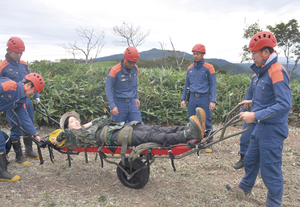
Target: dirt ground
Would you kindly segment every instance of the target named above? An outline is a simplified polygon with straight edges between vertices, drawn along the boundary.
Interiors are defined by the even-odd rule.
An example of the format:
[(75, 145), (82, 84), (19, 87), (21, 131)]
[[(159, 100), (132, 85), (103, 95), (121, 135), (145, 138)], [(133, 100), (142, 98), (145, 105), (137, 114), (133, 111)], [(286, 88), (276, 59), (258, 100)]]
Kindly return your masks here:
[[(234, 170), (231, 166), (240, 158), (237, 154), (239, 147), (239, 136), (237, 136), (213, 145), (213, 153), (207, 155), (204, 151), (200, 151), (199, 158), (196, 153), (175, 161), (177, 172), (174, 172), (169, 159), (158, 159), (151, 165), (149, 182), (144, 188), (137, 190), (124, 187), (117, 177), (115, 165), (105, 163), (102, 169), (100, 159), (94, 160), (95, 154), (89, 152), (89, 163), (85, 163), (84, 152), (72, 157), (72, 167), (68, 168), (67, 156), (54, 150), (55, 163), (50, 162), (48, 149), (42, 149), (45, 161), (42, 166), (38, 161), (32, 160), (30, 166), (23, 166), (15, 162), (15, 154), (12, 150), (9, 154), (10, 163), (8, 167), (9, 172), (20, 175), (22, 180), (13, 183), (5, 182), (0, 182), (0, 200), (1, 206), (27, 206), (31, 207), (40, 206), (171, 206), (244, 206), (251, 207), (264, 206), (267, 190), (261, 178), (257, 179), (251, 196), (247, 198), (225, 190), (225, 184), (238, 184), (244, 174), (244, 169)], [(296, 127), (290, 127), (290, 133), (284, 144), (283, 159), (284, 189), (282, 206), (300, 206), (300, 142), (299, 138), (300, 128)], [(44, 136), (49, 135), (53, 128), (43, 127), (38, 132)], [(228, 128), (228, 132), (232, 133), (241, 129), (241, 126)], [(1, 127), (5, 131), (9, 131), (6, 125)]]

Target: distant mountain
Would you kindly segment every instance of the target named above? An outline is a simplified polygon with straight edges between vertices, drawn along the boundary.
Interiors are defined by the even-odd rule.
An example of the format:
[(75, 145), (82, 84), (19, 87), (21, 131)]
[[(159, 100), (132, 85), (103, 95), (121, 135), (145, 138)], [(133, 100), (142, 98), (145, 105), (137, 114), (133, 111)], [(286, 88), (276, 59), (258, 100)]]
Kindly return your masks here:
[[(280, 63), (285, 64), (286, 64), (287, 59), (284, 57), (279, 57), (278, 60)], [(294, 65), (295, 63), (296, 62), (292, 59), (289, 59), (289, 64), (290, 64)]]
[[(238, 65), (242, 67), (251, 71), (253, 71), (250, 68), (250, 66), (254, 63), (235, 63)], [(287, 68), (286, 65), (286, 59), (279, 58), (279, 62), (286, 68)], [(294, 66), (294, 62), (293, 60), (293, 64), (289, 64), (288, 69), (288, 71), (291, 71)], [(296, 74), (299, 75), (300, 75), (300, 67), (299, 65), (295, 71)]]
[[(139, 53), (140, 57), (140, 59), (147, 60), (153, 60), (162, 59), (164, 55), (163, 54), (162, 50), (154, 48), (153, 49), (146, 51), (144, 51)], [(118, 59), (122, 59), (123, 58), (123, 54), (115, 54), (117, 55), (113, 55), (99, 58), (94, 59), (97, 60), (99, 62), (105, 61)], [(180, 57), (182, 57), (184, 53), (185, 54), (185, 58), (189, 60), (193, 60), (193, 56), (190, 54), (182, 52), (181, 52), (177, 55)], [(172, 56), (173, 54), (174, 53), (170, 51), (166, 51), (166, 56)]]
[[(232, 63), (227, 61), (223, 59), (210, 58), (205, 58), (205, 61), (213, 64), (218, 66), (222, 69), (224, 69), (235, 74), (253, 74), (253, 72), (250, 68), (250, 66), (254, 63)], [(145, 60), (155, 60), (162, 59), (164, 56), (163, 51), (159, 49), (153, 48), (153, 49), (146, 51), (140, 52), (140, 59)], [(122, 59), (123, 58), (123, 54), (115, 54), (117, 55), (113, 55), (94, 59), (99, 62), (118, 59)], [(178, 57), (183, 57), (188, 60), (193, 61), (193, 55), (185, 52), (178, 52)], [(171, 56), (173, 55), (173, 51), (166, 51), (166, 57)], [(286, 59), (281, 57), (279, 59), (281, 63), (285, 66), (284, 63), (286, 63)], [(300, 66), (298, 66), (298, 70), (297, 73), (300, 74)], [(294, 66), (289, 64), (289, 69), (290, 69)]]

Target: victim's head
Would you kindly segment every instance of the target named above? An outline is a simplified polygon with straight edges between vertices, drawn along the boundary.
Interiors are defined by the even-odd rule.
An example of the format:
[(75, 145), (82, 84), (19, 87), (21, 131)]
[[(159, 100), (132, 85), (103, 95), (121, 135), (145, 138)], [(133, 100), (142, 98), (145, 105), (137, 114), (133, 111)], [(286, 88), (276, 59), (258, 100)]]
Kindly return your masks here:
[(67, 129), (81, 129), (80, 121), (76, 118), (72, 116), (68, 116), (70, 117), (67, 117), (64, 124), (64, 128)]

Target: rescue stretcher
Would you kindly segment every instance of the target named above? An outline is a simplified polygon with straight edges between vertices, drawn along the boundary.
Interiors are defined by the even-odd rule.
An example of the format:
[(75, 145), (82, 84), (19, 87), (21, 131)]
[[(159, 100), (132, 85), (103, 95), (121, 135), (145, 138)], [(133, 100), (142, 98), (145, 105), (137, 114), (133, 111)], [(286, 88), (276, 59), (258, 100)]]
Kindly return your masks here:
[[(117, 176), (123, 185), (130, 188), (137, 189), (143, 188), (148, 183), (150, 172), (150, 165), (153, 164), (156, 159), (167, 158), (171, 160), (171, 164), (175, 172), (176, 170), (174, 160), (183, 158), (194, 153), (199, 155), (199, 151), (217, 143), (245, 132), (252, 128), (250, 123), (246, 129), (231, 134), (225, 135), (226, 129), (230, 126), (242, 121), (239, 118), (239, 114), (234, 115), (240, 106), (236, 105), (226, 116), (223, 126), (206, 134), (202, 140), (191, 140), (186, 143), (165, 146), (154, 143), (140, 144), (142, 145), (127, 148), (125, 153), (121, 150), (121, 146), (106, 146), (98, 147), (94, 146), (84, 147), (79, 147), (71, 149), (66, 146), (62, 148), (58, 148), (45, 138), (40, 142), (30, 136), (37, 145), (40, 158), (40, 163), (43, 164), (43, 159), (40, 148), (44, 148), (48, 147), (50, 159), (53, 163), (54, 158), (53, 149), (63, 154), (67, 155), (69, 167), (71, 167), (71, 155), (77, 155), (83, 151), (85, 154), (86, 163), (88, 161), (87, 153), (97, 153), (95, 159), (99, 156), (101, 161), (101, 165), (103, 168), (103, 160), (108, 163), (116, 165)], [(42, 111), (35, 106), (34, 107), (36, 111), (45, 116), (51, 121), (56, 122), (59, 126), (59, 122), (51, 118), (47, 110), (44, 105), (40, 103), (45, 112)], [(26, 133), (26, 131), (20, 127), (20, 129)], [(217, 134), (219, 134), (219, 138), (215, 138)], [(118, 162), (114, 160), (121, 160)], [(213, 141), (210, 140), (214, 137)]]

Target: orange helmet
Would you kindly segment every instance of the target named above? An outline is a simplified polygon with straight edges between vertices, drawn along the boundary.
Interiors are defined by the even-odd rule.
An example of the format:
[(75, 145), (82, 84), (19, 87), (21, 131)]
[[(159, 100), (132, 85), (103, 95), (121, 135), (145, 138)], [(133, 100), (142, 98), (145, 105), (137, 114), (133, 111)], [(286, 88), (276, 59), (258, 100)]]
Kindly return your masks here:
[(25, 46), (23, 41), (21, 41), (23, 40), (17, 37), (12, 37), (8, 40), (7, 45), (7, 46), (11, 51), (18, 52), (24, 52), (25, 50)]
[(202, 44), (197, 44), (192, 48), (192, 52), (197, 52), (204, 53), (205, 55), (206, 51), (205, 46)]
[(277, 42), (275, 37), (271, 32), (265, 31), (261, 31), (263, 32), (258, 32), (258, 33), (254, 35), (250, 41), (249, 46), (249, 51), (258, 51), (263, 48), (268, 46), (269, 47), (274, 48), (277, 44)]
[(37, 73), (30, 73), (26, 75), (25, 78), (27, 80), (31, 81), (33, 83), (34, 87), (38, 92), (39, 93), (41, 92), (44, 86), (44, 81), (42, 77), (42, 76)]
[(133, 62), (137, 62), (139, 59), (139, 54), (136, 48), (131, 46), (127, 48), (126, 49), (124, 53), (124, 56), (126, 60)]

